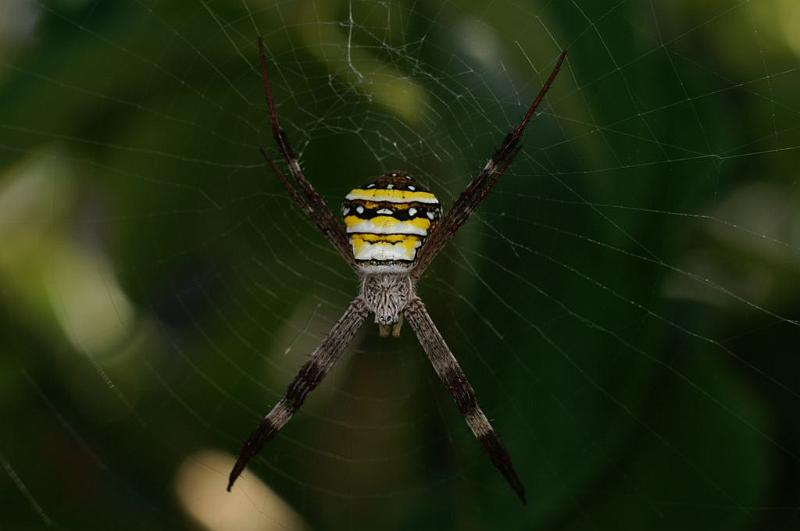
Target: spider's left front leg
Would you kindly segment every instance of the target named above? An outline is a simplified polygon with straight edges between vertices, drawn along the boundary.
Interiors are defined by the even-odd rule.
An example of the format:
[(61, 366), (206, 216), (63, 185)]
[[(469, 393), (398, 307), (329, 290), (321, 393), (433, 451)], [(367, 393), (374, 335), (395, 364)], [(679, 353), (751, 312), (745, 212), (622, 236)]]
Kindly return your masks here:
[(404, 311), (405, 316), (409, 324), (414, 331), (441, 381), (444, 383), (472, 432), (478, 440), (496, 468), (500, 471), (521, 500), (526, 503), (525, 490), (512, 465), (511, 458), (478, 403), (475, 393), (466, 376), (435, 325), (421, 300), (415, 297), (409, 302)]

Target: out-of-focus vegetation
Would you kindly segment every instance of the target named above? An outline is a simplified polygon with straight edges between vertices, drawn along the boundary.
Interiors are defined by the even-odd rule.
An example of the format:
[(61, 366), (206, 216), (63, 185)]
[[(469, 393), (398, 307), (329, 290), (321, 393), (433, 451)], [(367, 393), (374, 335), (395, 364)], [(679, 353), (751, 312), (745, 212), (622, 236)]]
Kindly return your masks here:
[[(176, 1), (4, 0), (0, 16), (0, 529), (460, 529), (749, 529), (791, 530), (800, 527), (800, 442), (796, 414), (800, 401), (800, 255), (799, 5), (790, 0), (512, 2)], [(570, 48), (568, 64), (524, 141), (524, 152), (419, 288), (514, 459), (531, 501), (522, 507), (475, 443), (408, 330), (398, 341), (382, 341), (370, 325), (293, 421), (263, 452), (231, 494), (225, 492), (227, 474), (240, 443), (274, 402), (358, 288), (346, 266), (291, 205), (276, 179), (262, 167), (257, 145), (272, 146), (256, 64), (255, 38), (261, 33), (268, 44), (279, 111), (310, 178), (334, 207), (351, 187), (394, 167), (408, 169), (449, 204), (520, 116), (562, 47)]]

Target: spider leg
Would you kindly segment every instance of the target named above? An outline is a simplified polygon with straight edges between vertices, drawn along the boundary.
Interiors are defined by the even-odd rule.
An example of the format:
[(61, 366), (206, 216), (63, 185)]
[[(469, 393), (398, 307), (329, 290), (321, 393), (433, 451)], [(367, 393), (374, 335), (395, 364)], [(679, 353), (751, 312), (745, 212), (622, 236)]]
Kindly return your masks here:
[(280, 124), (273, 99), (266, 57), (264, 49), (263, 39), (259, 38), (258, 43), (259, 59), (264, 93), (268, 104), (273, 136), (280, 152), (287, 164), (290, 172), (300, 190), (300, 194), (296, 189), (282, 173), (263, 148), (261, 150), (262, 155), (278, 178), (287, 189), (295, 203), (324, 235), (350, 265), (355, 268), (356, 264), (352, 254), (352, 250), (343, 226), (334, 215), (325, 201), (306, 178), (292, 149), (287, 136)]
[(367, 305), (362, 298), (357, 297), (333, 327), (322, 342), (312, 353), (289, 386), (285, 394), (265, 417), (243, 445), (238, 458), (230, 474), (227, 490), (230, 491), (234, 483), (251, 459), (258, 454), (266, 442), (270, 439), (287, 423), (302, 404), (306, 397), (322, 380), (339, 358), (345, 347), (349, 344), (364, 321), (368, 313)]
[(433, 229), (427, 240), (417, 255), (415, 266), (411, 273), (413, 279), (417, 280), (439, 252), (467, 220), (478, 205), (490, 192), (497, 181), (510, 165), (519, 151), (521, 136), (555, 80), (568, 53), (565, 51), (560, 54), (555, 66), (519, 124), (512, 132), (508, 134), (478, 175), (471, 181), (439, 223)]
[(349, 243), (345, 241), (343, 246), (340, 238), (338, 225), (333, 226), (323, 223), (321, 219), (315, 215), (316, 212), (305, 197), (299, 194), (264, 148), (261, 146), (260, 151), (262, 156), (267, 163), (288, 192), (292, 200), (295, 204), (314, 224), (317, 228), (337, 249), (345, 260), (355, 269), (357, 269), (357, 265), (353, 256), (352, 250)]
[(478, 404), (475, 393), (466, 376), (419, 298), (413, 298), (408, 304), (404, 312), (406, 319), (416, 334), (418, 339), (440, 379), (444, 383), (454, 400), (459, 410), (464, 417), (470, 429), (478, 440), (496, 468), (500, 471), (522, 502), (526, 504), (525, 489), (513, 468), (510, 456), (503, 446), (492, 426)]

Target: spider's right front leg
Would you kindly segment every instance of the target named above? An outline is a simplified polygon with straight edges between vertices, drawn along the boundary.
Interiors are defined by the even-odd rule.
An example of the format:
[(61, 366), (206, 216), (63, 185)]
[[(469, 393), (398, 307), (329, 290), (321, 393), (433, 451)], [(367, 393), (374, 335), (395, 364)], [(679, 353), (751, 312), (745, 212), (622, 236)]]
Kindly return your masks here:
[(250, 460), (260, 451), (266, 442), (270, 439), (286, 424), (301, 405), (307, 396), (322, 380), (339, 358), (345, 347), (349, 344), (364, 321), (369, 311), (367, 305), (361, 297), (357, 297), (333, 327), (320, 345), (310, 356), (288, 388), (285, 394), (266, 416), (262, 420), (258, 427), (243, 444), (240, 454), (230, 474), (228, 487), (229, 491)]

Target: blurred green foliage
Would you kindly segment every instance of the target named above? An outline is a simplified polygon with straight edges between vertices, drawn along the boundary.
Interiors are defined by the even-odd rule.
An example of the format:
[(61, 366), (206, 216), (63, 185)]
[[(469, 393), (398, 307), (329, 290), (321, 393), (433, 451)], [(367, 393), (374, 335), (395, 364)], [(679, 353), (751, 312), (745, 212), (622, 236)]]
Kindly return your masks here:
[[(0, 529), (314, 529), (768, 529), (797, 530), (800, 484), (798, 323), (800, 224), (797, 184), (800, 104), (797, 25), (800, 10), (793, 1), (633, 2), (420, 2), (312, 1), (89, 2), (8, 0), (0, 37), (0, 320), (4, 354), (0, 359)], [(373, 326), (365, 327), (346, 358), (247, 472), (270, 487), (226, 493), (227, 461), (357, 291), (357, 279), (292, 206), (277, 181), (262, 166), (257, 146), (272, 146), (256, 63), (256, 36), (267, 41), (279, 111), (310, 178), (335, 209), (346, 190), (394, 167), (408, 169), (449, 204), (523, 112), (561, 48), (570, 48), (569, 60), (512, 169), (419, 286), (431, 312), (463, 365), (527, 485), (530, 503), (522, 508), (474, 441), (409, 333), (397, 341), (379, 340)]]

